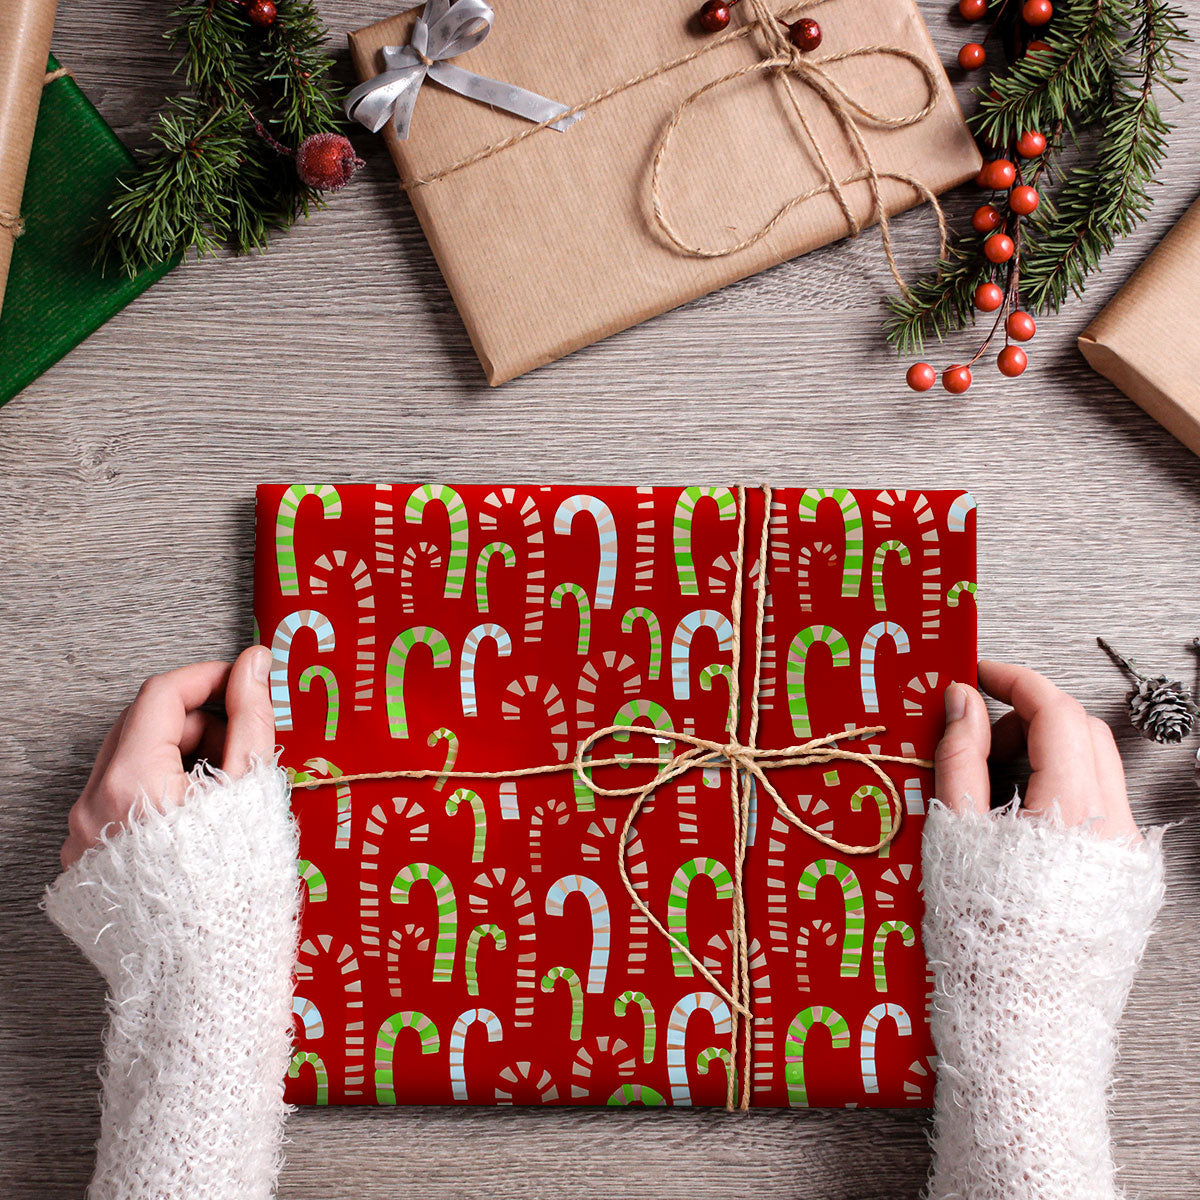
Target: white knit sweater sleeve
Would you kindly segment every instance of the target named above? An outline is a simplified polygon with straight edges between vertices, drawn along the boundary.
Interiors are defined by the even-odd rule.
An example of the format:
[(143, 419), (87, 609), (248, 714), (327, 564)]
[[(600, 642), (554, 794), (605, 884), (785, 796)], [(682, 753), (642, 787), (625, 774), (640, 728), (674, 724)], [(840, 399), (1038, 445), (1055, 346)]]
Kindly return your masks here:
[(90, 1200), (264, 1200), (274, 1194), (285, 1115), (283, 1082), (290, 1055), (290, 1013), (299, 903), (296, 834), (283, 773), (268, 760), (237, 781), (197, 773), (184, 803), (161, 812), (148, 806), (128, 828), (110, 836), (62, 874), (46, 893), (45, 910), (108, 982), (110, 1023), (105, 1039), (101, 1131)]
[(923, 852), (925, 900), (924, 941), (935, 979), (931, 1018), (939, 1058), (933, 1138), (934, 1160), (929, 1189), (930, 1200), (1111, 1200), (1122, 1195), (1115, 1182), (1107, 1109), (1119, 1019), (1163, 894), (1162, 829), (1149, 831), (1143, 844), (1117, 842), (1081, 828), (1066, 829), (1057, 817), (1033, 819), (1011, 805), (991, 813), (960, 816), (934, 801), (925, 826)]

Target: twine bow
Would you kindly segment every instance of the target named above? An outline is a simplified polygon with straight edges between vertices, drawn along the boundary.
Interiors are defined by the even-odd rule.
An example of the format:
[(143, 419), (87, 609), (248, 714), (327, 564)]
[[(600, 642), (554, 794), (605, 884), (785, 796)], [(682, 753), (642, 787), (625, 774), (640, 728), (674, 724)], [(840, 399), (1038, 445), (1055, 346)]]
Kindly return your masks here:
[[(746, 489), (738, 486), (738, 543), (734, 566), (734, 592), (731, 605), (732, 640), (726, 739), (713, 740), (671, 729), (659, 730), (632, 724), (615, 724), (593, 732), (580, 743), (572, 761), (498, 771), (422, 769), (358, 773), (296, 783), (308, 789), (360, 781), (402, 778), (511, 779), (572, 771), (584, 786), (603, 799), (633, 798), (618, 839), (617, 866), (627, 897), (661, 935), (686, 958), (730, 1008), (730, 1063), (737, 1063), (742, 1042), (741, 1022), (753, 1018), (749, 959), (749, 943), (744, 891), (744, 871), (751, 807), (757, 784), (788, 823), (825, 845), (849, 855), (863, 856), (878, 852), (895, 838), (904, 819), (904, 806), (895, 783), (880, 764), (891, 763), (930, 768), (929, 760), (845, 748), (841, 743), (886, 732), (883, 726), (858, 727), (782, 748), (759, 748), (757, 741), (760, 712), (759, 698), (766, 597), (766, 565), (769, 561), (771, 489), (763, 486), (764, 508), (758, 556), (763, 584), (757, 587), (750, 714), (746, 742), (739, 741), (743, 591), (746, 527)], [(626, 863), (630, 833), (636, 819), (656, 790), (693, 770), (713, 766), (730, 771), (730, 804), (734, 829), (732, 951), (731, 983), (726, 987), (652, 911), (633, 885)], [(873, 771), (884, 787), (890, 816), (875, 844), (844, 843), (807, 824), (779, 793), (766, 772), (833, 762), (859, 763)], [(592, 748), (605, 737), (635, 734), (688, 746), (665, 761), (625, 754), (600, 760), (591, 758)], [(653, 765), (658, 771), (647, 783), (618, 788), (598, 785), (589, 773), (598, 766)], [(727, 1074), (726, 1109), (749, 1109), (754, 1040), (747, 1028), (740, 1089), (732, 1065)]]
[(491, 31), (495, 11), (483, 0), (428, 0), (413, 27), (409, 45), (383, 47), (384, 71), (350, 91), (344, 103), (346, 115), (376, 132), (392, 118), (398, 138), (407, 139), (417, 97), (426, 78), (471, 99), (504, 110), (542, 126), (563, 131), (582, 116), (582, 112), (567, 113), (566, 106), (525, 89), (464, 70), (446, 61), (479, 46)]

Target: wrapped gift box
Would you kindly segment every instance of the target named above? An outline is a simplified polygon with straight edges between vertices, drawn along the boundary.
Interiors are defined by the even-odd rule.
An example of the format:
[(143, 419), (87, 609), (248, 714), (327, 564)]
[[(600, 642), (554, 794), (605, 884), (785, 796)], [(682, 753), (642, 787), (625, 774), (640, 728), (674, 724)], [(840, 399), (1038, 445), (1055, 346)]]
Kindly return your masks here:
[[(618, 12), (605, 0), (507, 0), (485, 42), (454, 60), (455, 67), (527, 89), (570, 107), (612, 90), (565, 132), (547, 129), (445, 175), (444, 171), (530, 127), (524, 120), (426, 81), (417, 99), (410, 134), (403, 142), (389, 124), (383, 135), (487, 376), (495, 385), (724, 285), (848, 235), (848, 220), (831, 194), (819, 194), (791, 210), (768, 236), (738, 253), (706, 258), (679, 253), (654, 225), (649, 185), (656, 146), (675, 109), (700, 87), (761, 61), (765, 52), (757, 36), (706, 40), (695, 28), (698, 0), (671, 0)], [(874, 220), (870, 188), (861, 175), (865, 161), (831, 107), (802, 78), (793, 83), (812, 137), (801, 127), (779, 79), (756, 72), (717, 88), (688, 109), (674, 135), (660, 190), (669, 216), (687, 242), (719, 247), (733, 245), (765, 224), (786, 201), (825, 183), (814, 137), (860, 224)], [(911, 117), (932, 102), (929, 114), (902, 127), (887, 128), (849, 109), (879, 172), (883, 205), (892, 214), (921, 201), (917, 191), (895, 176), (916, 177), (935, 194), (975, 176), (982, 161), (913, 0), (827, 0), (804, 10), (819, 19), (825, 40), (810, 58), (851, 101), (892, 119)], [(361, 80), (384, 70), (383, 47), (408, 45), (416, 14), (409, 12), (350, 34), (350, 53)], [(930, 71), (929, 82), (912, 62), (877, 48), (894, 47), (917, 57)], [(659, 74), (654, 71), (711, 44), (711, 51)], [(744, 3), (733, 10), (734, 31), (747, 17)], [(653, 74), (635, 86), (614, 92), (619, 84)], [(875, 52), (845, 56), (868, 44)]]
[[(296, 1047), (286, 1094), (293, 1103), (724, 1104), (731, 1058), (729, 1006), (631, 902), (618, 875), (618, 833), (631, 801), (592, 795), (571, 772), (487, 780), (457, 775), (568, 763), (587, 734), (616, 723), (726, 740), (739, 524), (745, 520), (742, 689), (753, 681), (757, 587), (766, 585), (757, 745), (780, 748), (855, 727), (886, 726), (867, 741), (874, 752), (928, 759), (942, 730), (944, 685), (974, 679), (974, 503), (967, 493), (790, 488), (747, 492), (744, 515), (731, 488), (279, 484), (259, 488), (255, 588), (256, 626), (274, 654), (272, 689), (282, 761), (304, 779), (333, 782), (294, 793), (306, 894), (296, 988)], [(933, 1087), (919, 875), (921, 827), (932, 776), (921, 767), (885, 762), (905, 810), (898, 834), (880, 853), (843, 856), (783, 820), (761, 793), (752, 807), (745, 881), (752, 988), (752, 1103), (756, 1105), (928, 1105)], [(626, 862), (637, 893), (720, 982), (731, 972), (733, 826), (727, 772), (709, 766), (659, 788), (637, 819)], [(860, 762), (775, 771), (770, 781), (813, 829), (857, 845), (875, 845), (890, 814), (878, 778)], [(671, 741), (629, 733), (607, 746), (640, 759), (671, 755)], [(617, 788), (650, 777), (653, 766), (622, 763), (594, 769), (596, 783)], [(337, 776), (425, 768), (431, 777), (337, 782)], [(769, 518), (767, 564), (758, 563), (759, 534)], [(737, 735), (747, 741), (749, 704), (744, 699)]]

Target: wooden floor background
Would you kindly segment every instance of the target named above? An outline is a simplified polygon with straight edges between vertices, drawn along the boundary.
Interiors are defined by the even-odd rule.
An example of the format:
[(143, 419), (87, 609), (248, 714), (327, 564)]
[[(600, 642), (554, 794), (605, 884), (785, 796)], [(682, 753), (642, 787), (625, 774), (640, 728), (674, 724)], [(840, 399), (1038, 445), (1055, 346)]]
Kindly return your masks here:
[[(1199, 803), (1190, 747), (1158, 748), (1138, 739), (1123, 721), (1124, 684), (1092, 640), (1101, 631), (1146, 663), (1194, 681), (1200, 569), (1198, 461), (1084, 364), (1074, 338), (1200, 190), (1200, 75), (1168, 109), (1179, 122), (1151, 221), (1117, 250), (1085, 297), (1043, 323), (1019, 383), (984, 368), (968, 397), (914, 396), (882, 338), (880, 298), (889, 288), (876, 233), (825, 249), (622, 334), (495, 391), (487, 388), (446, 289), (381, 145), (365, 133), (356, 140), (369, 165), (351, 189), (261, 258), (207, 261), (174, 272), (0, 412), (0, 592), (0, 874), (0, 1196), (79, 1197), (89, 1176), (103, 993), (94, 974), (36, 910), (41, 888), (54, 876), (66, 816), (104, 731), (146, 673), (205, 656), (233, 656), (249, 638), (253, 490), (259, 480), (524, 480), (969, 486), (979, 500), (981, 652), (1038, 665), (1117, 727), (1139, 820), (1191, 822)], [(409, 1110), (304, 1110), (291, 1119), (284, 1198), (666, 1198), (803, 1197), (818, 1200), (909, 1200), (918, 1196), (928, 1165), (925, 1113), (784, 1111), (733, 1117), (714, 1112)], [(1168, 833), (1169, 898), (1127, 1012), (1115, 1099), (1117, 1153), (1131, 1198), (1174, 1200), (1200, 1191), (1200, 833), (1187, 822)], [(148, 115), (172, 81), (161, 7), (132, 0), (63, 0), (53, 48), (123, 138), (144, 144)], [(346, 79), (345, 32), (388, 14), (387, 4), (330, 0), (321, 5)], [(927, 211), (895, 222), (903, 260), (914, 267), (930, 254), (935, 234)], [(944, 0), (922, 5), (946, 62), (966, 36)], [(965, 340), (935, 361), (960, 359)]]

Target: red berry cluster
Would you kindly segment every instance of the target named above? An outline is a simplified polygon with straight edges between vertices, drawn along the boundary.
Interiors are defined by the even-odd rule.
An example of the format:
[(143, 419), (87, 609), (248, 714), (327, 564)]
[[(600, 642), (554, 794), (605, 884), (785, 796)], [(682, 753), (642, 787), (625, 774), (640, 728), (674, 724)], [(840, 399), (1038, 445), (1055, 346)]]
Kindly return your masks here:
[[(1021, 10), (1021, 19), (1031, 28), (1046, 26), (1054, 15), (1051, 0), (1024, 0)], [(977, 70), (986, 62), (985, 36), (984, 42), (967, 42), (960, 49), (957, 58), (960, 67), (965, 71)], [(958, 12), (963, 19), (970, 22), (980, 21), (988, 15), (988, 0), (958, 0)], [(1031, 42), (1027, 47), (1031, 50), (1044, 47), (1044, 43)]]
[[(705, 0), (697, 15), (697, 23), (702, 31), (708, 33), (717, 33), (723, 31), (731, 22), (732, 8), (739, 0)], [(802, 18), (792, 23), (782, 22), (788, 30), (788, 37), (792, 45), (803, 52), (810, 52), (818, 48), (822, 40), (822, 32), (817, 21), (810, 18)]]

